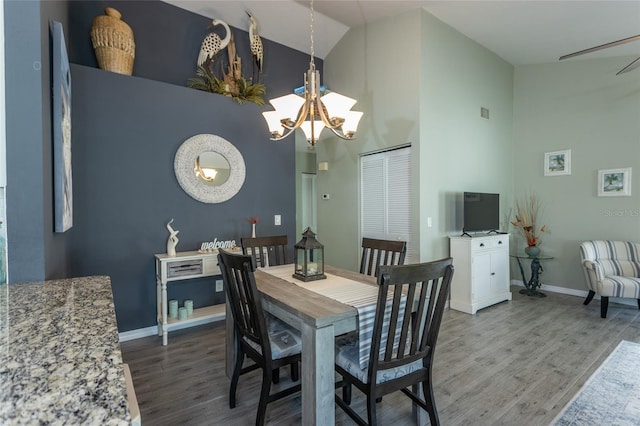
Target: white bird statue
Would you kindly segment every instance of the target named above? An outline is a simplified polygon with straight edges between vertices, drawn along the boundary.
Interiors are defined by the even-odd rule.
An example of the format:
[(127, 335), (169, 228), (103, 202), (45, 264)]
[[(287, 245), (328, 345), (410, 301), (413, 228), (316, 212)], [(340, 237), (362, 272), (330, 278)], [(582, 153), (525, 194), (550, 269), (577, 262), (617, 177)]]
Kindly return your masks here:
[(209, 29), (218, 25), (222, 25), (226, 31), (225, 37), (222, 39), (215, 33), (208, 34), (203, 41), (197, 61), (198, 66), (202, 66), (207, 59), (212, 59), (223, 49), (228, 45), (231, 37), (231, 33), (228, 25), (224, 22), (215, 18), (210, 25)]
[(254, 62), (257, 67), (258, 73), (262, 73), (263, 61), (263, 47), (261, 39), (258, 32), (258, 25), (256, 19), (248, 12), (246, 12), (249, 17), (250, 23), (249, 32), (250, 48)]

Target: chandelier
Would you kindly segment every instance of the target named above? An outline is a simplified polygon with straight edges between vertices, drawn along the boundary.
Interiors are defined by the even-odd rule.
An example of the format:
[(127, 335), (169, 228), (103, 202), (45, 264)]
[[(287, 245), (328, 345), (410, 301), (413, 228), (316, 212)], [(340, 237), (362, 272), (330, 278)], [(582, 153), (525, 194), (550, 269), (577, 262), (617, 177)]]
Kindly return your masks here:
[(325, 127), (329, 129), (340, 138), (347, 140), (353, 139), (363, 112), (351, 111), (351, 107), (358, 101), (334, 92), (330, 92), (321, 97), (320, 74), (315, 68), (314, 55), (313, 22), (313, 0), (311, 0), (310, 5), (311, 22), (310, 27), (310, 38), (311, 44), (309, 69), (304, 76), (304, 91), (303, 96), (291, 94), (272, 99), (269, 101), (275, 110), (262, 113), (268, 125), (272, 140), (276, 141), (281, 140), (288, 136), (297, 128), (302, 128), (311, 149), (315, 146), (320, 134)]

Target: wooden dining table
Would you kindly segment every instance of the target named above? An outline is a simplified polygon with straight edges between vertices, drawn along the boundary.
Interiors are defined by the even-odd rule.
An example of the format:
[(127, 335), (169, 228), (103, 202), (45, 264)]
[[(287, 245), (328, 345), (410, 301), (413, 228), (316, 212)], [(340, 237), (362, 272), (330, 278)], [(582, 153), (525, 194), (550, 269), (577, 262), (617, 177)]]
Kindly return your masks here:
[[(317, 293), (258, 269), (255, 273), (256, 286), (261, 294), (263, 302), (263, 309), (301, 331), (302, 343), (301, 395), (302, 399), (302, 425), (335, 425), (335, 377), (334, 360), (335, 336), (356, 330), (358, 313), (356, 308)], [(325, 273), (372, 285), (377, 286), (375, 277), (325, 265)], [(235, 357), (233, 340), (234, 336), (233, 322), (227, 314), (226, 329), (226, 375), (230, 378)]]

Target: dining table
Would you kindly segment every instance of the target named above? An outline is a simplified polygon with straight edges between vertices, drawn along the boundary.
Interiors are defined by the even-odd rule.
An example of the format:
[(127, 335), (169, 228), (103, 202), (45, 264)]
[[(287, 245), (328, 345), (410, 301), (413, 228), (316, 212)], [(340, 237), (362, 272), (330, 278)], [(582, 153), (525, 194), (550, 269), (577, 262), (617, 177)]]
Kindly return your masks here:
[[(359, 331), (360, 367), (367, 368), (378, 290), (376, 277), (326, 265), (324, 269), (327, 279), (305, 282), (292, 277), (294, 264), (257, 268), (254, 274), (257, 288), (262, 298), (263, 309), (300, 331), (302, 338), (302, 365), (300, 378), (302, 382), (302, 425), (335, 426), (335, 337), (353, 331)], [(226, 316), (226, 352), (225, 357), (227, 377), (231, 377), (235, 358), (235, 334), (231, 315)], [(413, 403), (413, 415), (419, 424), (424, 424), (429, 415), (417, 405)], [(417, 387), (413, 390), (423, 394)], [(231, 313), (228, 304), (226, 312)]]
[[(330, 290), (333, 285), (338, 293), (345, 293), (344, 288), (359, 287), (366, 293), (377, 295), (377, 281), (375, 277), (326, 265), (324, 269), (327, 279), (307, 282), (300, 281), (292, 277), (293, 271), (293, 264), (256, 269), (254, 274), (257, 288), (262, 297), (263, 309), (300, 331), (302, 337), (301, 372), (302, 424), (330, 426), (335, 424), (335, 337), (358, 329), (362, 324), (363, 307), (356, 307), (339, 300), (350, 300), (343, 295), (335, 298)], [(234, 332), (232, 316), (227, 314), (226, 327), (226, 376), (231, 377), (235, 357)], [(371, 313), (371, 323), (375, 309), (376, 297), (372, 297), (372, 306), (363, 308)], [(424, 415), (414, 407), (414, 414), (420, 419)], [(368, 286), (362, 289), (362, 284)]]

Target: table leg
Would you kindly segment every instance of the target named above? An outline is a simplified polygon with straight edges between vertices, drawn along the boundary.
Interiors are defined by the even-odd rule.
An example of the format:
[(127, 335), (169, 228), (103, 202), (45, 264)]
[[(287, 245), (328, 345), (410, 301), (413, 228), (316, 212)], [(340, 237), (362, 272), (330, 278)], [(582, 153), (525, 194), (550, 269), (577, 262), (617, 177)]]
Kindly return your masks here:
[(322, 328), (316, 328), (304, 323), (301, 330), (302, 340), (302, 424), (310, 426), (335, 426), (335, 385), (334, 350), (330, 349), (335, 347), (333, 325)]
[(161, 296), (162, 320), (162, 333), (163, 345), (166, 346), (168, 342), (168, 330), (167, 307), (167, 283), (162, 281), (161, 286), (161, 292), (162, 298)]
[(156, 298), (157, 302), (157, 330), (158, 336), (162, 336), (162, 302), (161, 297), (162, 299), (161, 286), (161, 280), (158, 276), (157, 280), (157, 284), (156, 288), (157, 292)]
[(539, 278), (540, 273), (543, 269), (540, 262), (538, 258), (532, 258), (531, 263), (531, 276), (529, 280), (526, 280), (523, 268), (519, 258), (516, 258), (521, 274), (523, 282), (525, 289), (520, 290), (520, 294), (525, 294), (529, 296), (540, 297), (546, 297), (545, 294), (537, 290), (541, 284)]
[(520, 270), (523, 283), (527, 291), (529, 289), (529, 285), (525, 277), (524, 271), (520, 259), (516, 257), (517, 262)]

